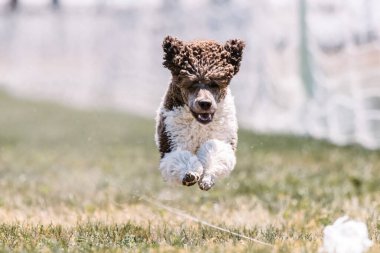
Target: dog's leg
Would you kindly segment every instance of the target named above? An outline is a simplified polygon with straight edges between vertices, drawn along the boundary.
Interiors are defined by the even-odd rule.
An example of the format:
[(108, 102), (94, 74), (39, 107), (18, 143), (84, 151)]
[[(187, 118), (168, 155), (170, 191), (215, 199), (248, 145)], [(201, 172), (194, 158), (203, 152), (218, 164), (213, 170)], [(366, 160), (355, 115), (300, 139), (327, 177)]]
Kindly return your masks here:
[(184, 185), (189, 186), (193, 185), (198, 182), (203, 172), (203, 167), (198, 158), (189, 151), (178, 150), (166, 153), (160, 162), (160, 168), (161, 174), (165, 181), (173, 183), (181, 183)]
[(233, 169), (236, 163), (235, 153), (234, 152), (231, 145), (219, 140), (212, 139), (208, 141), (201, 145), (197, 153), (197, 157), (203, 166), (204, 172), (201, 178), (198, 183), (201, 190), (208, 190), (215, 184), (215, 180), (221, 177), (227, 176)]

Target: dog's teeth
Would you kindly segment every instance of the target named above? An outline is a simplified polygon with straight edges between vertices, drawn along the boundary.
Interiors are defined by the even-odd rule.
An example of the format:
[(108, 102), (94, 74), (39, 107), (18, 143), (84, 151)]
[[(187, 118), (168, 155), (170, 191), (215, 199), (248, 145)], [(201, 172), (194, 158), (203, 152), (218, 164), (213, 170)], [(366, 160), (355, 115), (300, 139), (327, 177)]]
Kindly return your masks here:
[(198, 117), (199, 119), (204, 120), (209, 120), (210, 119), (210, 115), (208, 114), (199, 114)]

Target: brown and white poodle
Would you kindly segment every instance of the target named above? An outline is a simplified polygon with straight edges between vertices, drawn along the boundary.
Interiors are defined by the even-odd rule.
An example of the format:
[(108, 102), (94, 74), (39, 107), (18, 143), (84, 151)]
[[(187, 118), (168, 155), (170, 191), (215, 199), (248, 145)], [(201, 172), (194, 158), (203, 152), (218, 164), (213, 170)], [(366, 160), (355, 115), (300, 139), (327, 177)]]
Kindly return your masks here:
[(163, 42), (164, 60), (163, 65), (171, 71), (172, 77), (169, 87), (158, 110), (156, 122), (156, 133), (155, 140), (161, 154), (160, 171), (165, 181), (179, 183), (189, 186), (198, 183), (201, 190), (209, 190), (218, 178), (228, 175), (233, 169), (236, 163), (235, 152), (237, 144), (237, 123), (233, 98), (229, 86), (232, 77), (239, 71), (244, 42), (236, 39), (230, 40), (223, 44), (208, 40), (202, 41), (184, 42), (168, 35)]

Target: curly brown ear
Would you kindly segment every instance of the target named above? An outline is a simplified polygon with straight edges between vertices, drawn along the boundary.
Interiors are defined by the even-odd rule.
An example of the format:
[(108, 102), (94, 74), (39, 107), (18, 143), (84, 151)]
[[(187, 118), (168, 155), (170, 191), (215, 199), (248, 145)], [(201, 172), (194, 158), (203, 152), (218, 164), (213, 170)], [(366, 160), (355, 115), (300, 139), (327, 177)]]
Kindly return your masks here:
[(170, 36), (166, 36), (168, 37), (165, 37), (162, 45), (164, 53), (163, 60), (164, 60), (163, 65), (167, 68), (173, 72), (176, 72), (178, 69), (178, 63), (176, 63), (176, 61), (175, 57), (179, 54), (181, 49), (183, 45), (183, 42), (174, 37)]
[(229, 56), (228, 61), (234, 68), (234, 74), (235, 74), (239, 71), (240, 63), (242, 59), (242, 53), (245, 46), (245, 45), (244, 41), (237, 39), (231, 39), (233, 40), (229, 40), (225, 43), (224, 48), (226, 51), (230, 53), (230, 58)]

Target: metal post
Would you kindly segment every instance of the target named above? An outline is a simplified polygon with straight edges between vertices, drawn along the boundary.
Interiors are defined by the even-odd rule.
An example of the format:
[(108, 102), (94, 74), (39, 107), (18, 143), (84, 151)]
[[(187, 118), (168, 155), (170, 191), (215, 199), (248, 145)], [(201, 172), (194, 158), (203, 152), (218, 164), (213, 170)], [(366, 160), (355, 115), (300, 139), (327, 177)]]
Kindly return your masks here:
[(10, 4), (9, 5), (11, 10), (14, 11), (18, 8), (18, 0), (10, 0)]
[(55, 9), (59, 9), (60, 5), (60, 1), (58, 0), (52, 0), (52, 7)]
[(306, 0), (299, 0), (299, 11), (300, 33), (300, 69), (302, 80), (306, 90), (308, 96), (312, 97), (314, 94), (314, 82), (311, 68), (310, 59), (309, 47), (308, 42), (307, 25), (306, 21), (307, 9), (307, 5)]

